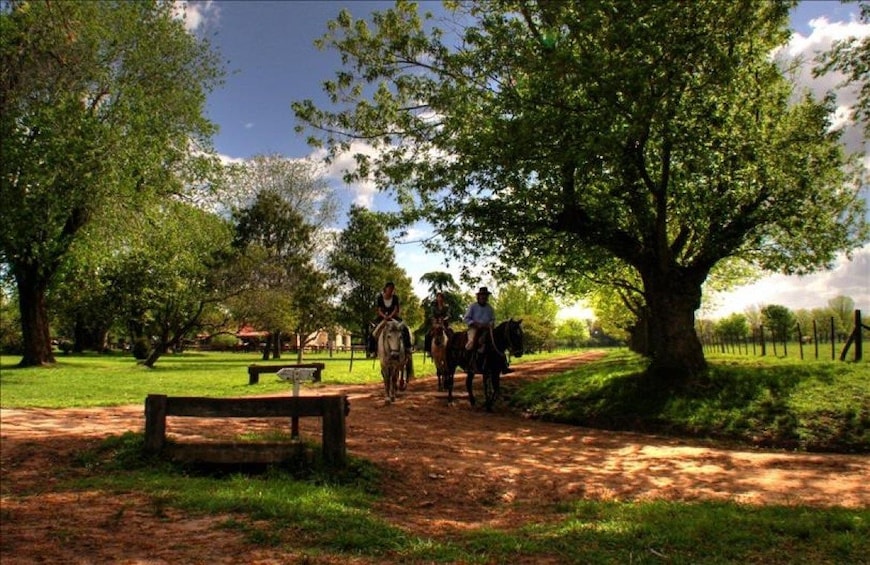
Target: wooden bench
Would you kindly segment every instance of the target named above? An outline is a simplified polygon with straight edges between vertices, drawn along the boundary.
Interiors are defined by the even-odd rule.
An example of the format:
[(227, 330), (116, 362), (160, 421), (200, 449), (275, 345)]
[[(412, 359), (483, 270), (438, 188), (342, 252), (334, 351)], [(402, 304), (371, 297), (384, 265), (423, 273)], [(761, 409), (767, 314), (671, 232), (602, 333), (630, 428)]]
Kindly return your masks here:
[(309, 363), (307, 364), (294, 364), (272, 365), (261, 365), (253, 364), (248, 367), (249, 381), (249, 385), (258, 384), (260, 373), (275, 373), (284, 368), (309, 368), (316, 369), (314, 377), (314, 382), (321, 382), (321, 374), (325, 367), (325, 363)]
[(166, 440), (166, 416), (225, 418), (239, 417), (250, 418), (285, 417), (289, 418), (308, 417), (322, 417), (322, 452), (324, 463), (338, 469), (346, 464), (346, 434), (345, 417), (350, 409), (346, 395), (336, 395), (309, 397), (206, 398), (202, 397), (170, 397), (165, 395), (151, 394), (145, 399), (145, 450), (150, 453), (160, 453), (176, 459), (216, 463), (277, 463), (299, 453), (302, 445), (298, 442), (284, 442), (280, 444), (255, 444), (248, 442), (225, 444), (189, 444), (169, 445)]

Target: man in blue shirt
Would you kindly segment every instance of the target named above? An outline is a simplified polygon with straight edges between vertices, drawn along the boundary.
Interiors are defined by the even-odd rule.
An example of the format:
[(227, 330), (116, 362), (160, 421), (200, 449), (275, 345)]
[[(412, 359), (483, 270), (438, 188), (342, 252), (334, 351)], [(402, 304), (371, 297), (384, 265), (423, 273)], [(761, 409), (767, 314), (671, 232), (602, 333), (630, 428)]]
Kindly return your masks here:
[(495, 321), (495, 314), (493, 308), (488, 302), (490, 294), (491, 294), (485, 286), (479, 289), (476, 296), (476, 302), (471, 304), (467, 310), (464, 317), (464, 321), (468, 326), (468, 340), (466, 346), (467, 351), (473, 349), (479, 329), (493, 326)]

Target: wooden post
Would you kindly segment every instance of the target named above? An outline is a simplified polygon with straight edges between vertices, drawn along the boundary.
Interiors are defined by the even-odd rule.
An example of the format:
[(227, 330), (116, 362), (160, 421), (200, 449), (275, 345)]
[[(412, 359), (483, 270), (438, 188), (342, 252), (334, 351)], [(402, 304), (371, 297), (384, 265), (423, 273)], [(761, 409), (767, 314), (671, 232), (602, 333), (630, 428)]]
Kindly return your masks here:
[(145, 406), (145, 451), (151, 453), (156, 453), (162, 450), (165, 444), (167, 401), (166, 395), (157, 395), (151, 394), (146, 397)]
[(766, 346), (764, 336), (764, 326), (763, 324), (759, 326), (760, 345), (761, 351), (761, 356), (765, 356), (766, 354)]
[(802, 360), (804, 359), (803, 346), (803, 337), (799, 323), (797, 326), (798, 344), (799, 342), (800, 359)]
[(815, 318), (812, 323), (813, 329), (813, 335), (814, 345), (815, 359), (818, 360), (819, 356), (819, 341), (818, 337), (817, 324)]
[(831, 359), (832, 361), (836, 359), (835, 344), (835, 323), (833, 315), (830, 319), (830, 330), (831, 352)]
[(346, 440), (345, 413), (346, 397), (341, 395), (334, 397), (323, 397), (322, 436), (322, 450), (325, 463), (333, 467), (343, 467), (346, 462)]
[(862, 348), (863, 341), (862, 330), (863, 326), (861, 318), (861, 310), (855, 310), (855, 333), (856, 337), (855, 346), (856, 347), (855, 354), (855, 361), (861, 361), (863, 357), (863, 346)]

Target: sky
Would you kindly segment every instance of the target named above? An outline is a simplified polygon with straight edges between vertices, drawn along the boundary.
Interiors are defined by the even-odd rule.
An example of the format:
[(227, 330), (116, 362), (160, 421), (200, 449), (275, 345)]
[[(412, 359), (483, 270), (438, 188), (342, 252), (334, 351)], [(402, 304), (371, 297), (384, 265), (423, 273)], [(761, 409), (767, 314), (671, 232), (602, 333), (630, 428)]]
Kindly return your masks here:
[[(318, 50), (312, 43), (326, 32), (326, 23), (345, 7), (356, 17), (366, 17), (371, 11), (392, 6), (392, 1), (276, 1), (206, 0), (186, 3), (186, 22), (189, 29), (208, 38), (224, 60), (227, 73), (225, 83), (208, 96), (207, 114), (221, 128), (215, 139), (215, 149), (226, 161), (241, 161), (257, 155), (276, 154), (289, 158), (317, 158), (317, 154), (306, 144), (304, 134), (295, 133), (296, 122), (290, 103), (307, 99), (326, 105), (321, 83), (332, 78), (341, 65), (337, 52)], [(716, 319), (732, 313), (775, 303), (793, 309), (824, 307), (829, 299), (841, 295), (853, 297), (857, 308), (870, 312), (870, 243), (854, 253), (851, 260), (841, 256), (833, 270), (803, 277), (772, 275), (735, 290), (709, 298), (697, 316)], [(785, 48), (788, 55), (811, 61), (815, 51), (826, 49), (833, 40), (851, 35), (868, 36), (870, 27), (857, 22), (857, 5), (835, 1), (803, 0), (792, 14), (793, 38)], [(443, 257), (426, 252), (412, 241), (421, 235), (412, 231), (407, 241), (395, 243), (396, 261), (410, 276), (419, 297), (425, 296), (427, 290), (418, 278), (430, 271), (449, 271), (460, 281), (455, 267), (446, 267)], [(346, 185), (341, 179), (341, 167), (348, 163), (338, 162), (325, 173), (343, 205), (338, 227), (342, 228), (351, 202), (376, 210), (390, 209), (392, 203), (369, 184)], [(805, 64), (796, 80), (819, 95), (839, 82), (832, 76), (814, 79)], [(870, 158), (859, 127), (848, 127), (845, 142), (849, 151), (862, 153), (866, 167), (870, 170)], [(580, 303), (564, 307), (559, 317), (589, 318), (594, 316)], [(837, 103), (847, 107), (855, 97), (841, 92)], [(436, 1), (421, 1), (422, 6), (434, 11), (440, 6)], [(481, 284), (493, 285), (492, 281), (482, 280)]]

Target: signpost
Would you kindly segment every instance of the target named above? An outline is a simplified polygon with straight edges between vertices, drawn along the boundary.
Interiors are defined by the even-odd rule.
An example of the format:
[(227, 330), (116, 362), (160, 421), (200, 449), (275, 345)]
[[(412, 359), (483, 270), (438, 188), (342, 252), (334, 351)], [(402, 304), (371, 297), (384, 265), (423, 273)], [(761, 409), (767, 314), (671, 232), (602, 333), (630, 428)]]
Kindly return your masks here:
[[(293, 397), (299, 397), (300, 383), (304, 381), (314, 382), (318, 369), (312, 368), (283, 368), (276, 372), (280, 380), (293, 381)], [(299, 420), (296, 415), (291, 418), (291, 439), (298, 439), (299, 435)]]

